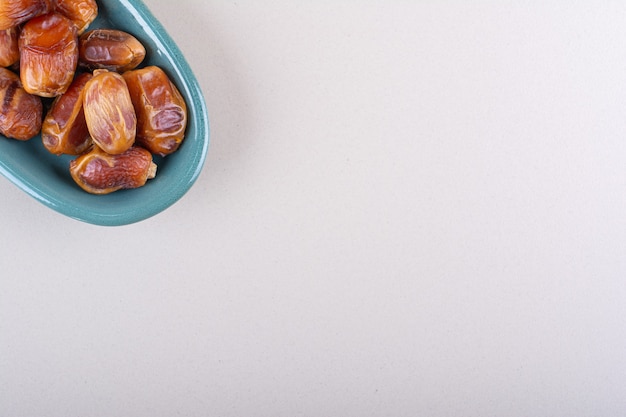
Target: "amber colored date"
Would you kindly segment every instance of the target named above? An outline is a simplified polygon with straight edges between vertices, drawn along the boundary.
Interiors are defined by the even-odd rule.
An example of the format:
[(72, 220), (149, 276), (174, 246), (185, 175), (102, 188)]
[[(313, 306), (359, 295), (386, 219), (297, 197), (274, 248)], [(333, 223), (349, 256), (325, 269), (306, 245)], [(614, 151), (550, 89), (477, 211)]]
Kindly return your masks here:
[(119, 154), (129, 149), (135, 143), (137, 119), (125, 80), (120, 74), (104, 70), (95, 70), (92, 79), (88, 81), (83, 91), (83, 106), (88, 129), (94, 142), (106, 152), (110, 154)]
[(0, 30), (0, 67), (10, 67), (19, 61), (20, 55), (18, 43), (19, 35), (19, 27), (14, 27), (6, 30)]
[(105, 69), (121, 73), (135, 68), (144, 60), (146, 53), (144, 46), (133, 36), (128, 33), (119, 30), (109, 29), (96, 29), (85, 33), (79, 38), (79, 55), (81, 65), (93, 69)]
[(84, 152), (92, 145), (92, 141), (87, 126), (83, 110), (83, 99), (82, 92), (85, 85), (93, 76), (89, 73), (83, 73), (78, 75), (64, 94), (56, 98), (47, 113), (42, 125), (41, 132), (41, 137), (45, 148), (50, 152), (57, 155), (65, 154), (72, 155), (78, 155)]
[(34, 17), (48, 13), (52, 10), (52, 5), (49, 0), (2, 0), (0, 3), (0, 30), (5, 30), (19, 25)]
[(76, 25), (78, 34), (82, 34), (95, 19), (98, 13), (98, 8), (95, 0), (52, 0), (54, 5), (54, 10), (62, 14), (72, 21)]
[(38, 134), (41, 128), (42, 111), (42, 103), (40, 98), (29, 94), (22, 88), (20, 80), (18, 76), (6, 68), (0, 68), (0, 133), (7, 137), (19, 140), (27, 140)]
[(184, 138), (187, 122), (187, 107), (183, 97), (164, 71), (155, 65), (140, 69), (126, 72), (122, 75), (126, 81), (137, 116), (137, 132), (136, 139), (137, 143), (154, 153), (163, 156), (171, 154), (178, 149)]
[(44, 97), (54, 97), (64, 93), (72, 82), (78, 61), (78, 39), (75, 25), (67, 18), (57, 13), (52, 13), (29, 20), (24, 26), (19, 38), (20, 56), (20, 75), (23, 85), (27, 92)]
[(157, 166), (153, 161), (150, 152), (140, 147), (133, 147), (121, 154), (111, 155), (96, 147), (89, 152), (70, 162), (70, 173), (75, 182), (84, 190), (93, 194), (108, 194), (121, 189), (131, 189), (140, 187), (146, 184), (147, 180), (155, 177)]

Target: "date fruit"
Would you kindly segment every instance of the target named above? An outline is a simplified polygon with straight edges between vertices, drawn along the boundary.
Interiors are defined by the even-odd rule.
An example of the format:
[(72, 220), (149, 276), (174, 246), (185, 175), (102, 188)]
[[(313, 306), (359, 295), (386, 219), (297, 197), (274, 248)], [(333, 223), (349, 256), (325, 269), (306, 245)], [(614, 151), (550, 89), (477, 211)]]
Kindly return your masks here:
[(183, 97), (164, 71), (155, 65), (144, 68), (126, 72), (123, 76), (127, 84), (137, 117), (137, 129), (136, 142), (153, 153), (162, 156), (169, 155), (178, 149), (184, 138), (187, 121), (187, 107)]
[(150, 152), (140, 147), (133, 147), (121, 154), (115, 155), (110, 155), (96, 146), (89, 152), (70, 162), (70, 173), (75, 182), (84, 190), (93, 194), (108, 194), (121, 189), (131, 189), (140, 187), (146, 184), (147, 180), (155, 177), (157, 166), (153, 161)]
[(83, 91), (83, 106), (88, 129), (95, 144), (110, 154), (120, 154), (129, 149), (135, 143), (137, 121), (135, 112), (125, 80), (120, 74), (104, 70), (95, 70), (92, 79), (88, 81)]
[(123, 31), (111, 29), (97, 29), (84, 33), (79, 40), (79, 48), (80, 64), (90, 69), (105, 69), (121, 73), (135, 68), (144, 60), (146, 53), (144, 46), (133, 36)]
[(10, 67), (19, 61), (20, 55), (18, 43), (19, 35), (19, 27), (14, 27), (6, 30), (0, 30), (0, 67)]
[(43, 122), (41, 130), (41, 136), (44, 147), (50, 152), (57, 155), (65, 154), (72, 155), (78, 155), (84, 152), (93, 144), (87, 126), (83, 109), (83, 99), (82, 92), (85, 85), (93, 76), (89, 73), (82, 73), (75, 78), (66, 93), (56, 98), (52, 104)]
[(28, 94), (22, 87), (19, 77), (11, 71), (5, 68), (0, 68), (0, 133), (5, 136), (11, 138), (24, 141), (29, 139), (38, 134), (41, 128), (42, 111), (42, 103), (39, 97)]
[(76, 25), (78, 34), (82, 34), (95, 19), (98, 13), (98, 8), (95, 0), (52, 0), (54, 4), (54, 9), (68, 18)]
[(0, 30), (5, 30), (19, 25), (34, 17), (48, 13), (52, 10), (52, 5), (49, 0), (2, 0), (0, 3)]
[(20, 57), (20, 74), (23, 85), (27, 92), (44, 97), (54, 97), (64, 93), (72, 82), (78, 62), (78, 39), (75, 25), (68, 19), (59, 13), (53, 13), (33, 18), (25, 24), (19, 37)]

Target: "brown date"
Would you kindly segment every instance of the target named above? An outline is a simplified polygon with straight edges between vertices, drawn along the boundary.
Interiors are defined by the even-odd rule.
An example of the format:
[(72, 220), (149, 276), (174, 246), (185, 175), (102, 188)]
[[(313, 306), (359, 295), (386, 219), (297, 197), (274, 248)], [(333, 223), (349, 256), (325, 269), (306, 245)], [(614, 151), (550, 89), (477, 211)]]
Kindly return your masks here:
[(65, 154), (74, 155), (78, 155), (84, 152), (92, 145), (92, 141), (87, 126), (83, 110), (83, 101), (82, 92), (85, 85), (93, 76), (89, 73), (82, 73), (76, 77), (66, 92), (54, 100), (44, 119), (41, 130), (41, 137), (45, 148), (50, 152), (57, 155)]
[(79, 40), (79, 53), (81, 65), (91, 69), (105, 69), (122, 73), (135, 68), (142, 62), (146, 55), (146, 51), (143, 45), (133, 36), (128, 33), (119, 30), (109, 29), (97, 29), (84, 33)]
[(152, 156), (149, 151), (139, 147), (133, 147), (121, 154), (115, 155), (110, 155), (96, 146), (89, 152), (70, 162), (70, 173), (75, 182), (84, 190), (93, 194), (108, 194), (121, 189), (129, 189), (141, 187), (146, 184), (147, 180), (155, 177), (157, 166), (152, 160)]
[(48, 13), (52, 10), (52, 5), (49, 0), (2, 0), (0, 3), (0, 30), (5, 30), (19, 25), (36, 16)]
[(38, 134), (41, 128), (42, 111), (42, 103), (39, 97), (28, 94), (22, 87), (19, 77), (11, 71), (5, 68), (0, 68), (0, 133), (4, 136), (20, 140), (27, 140)]
[(95, 144), (110, 154), (120, 154), (129, 149), (135, 143), (137, 121), (135, 112), (125, 80), (120, 74), (104, 70), (95, 70), (92, 79), (88, 81), (83, 90), (83, 106), (88, 129)]
[(78, 45), (76, 27), (70, 20), (58, 13), (52, 13), (29, 20), (24, 26), (19, 38), (20, 56), (20, 75), (23, 85), (27, 92), (44, 97), (54, 97), (64, 93), (72, 82), (78, 61)]
[(62, 14), (72, 21), (76, 25), (78, 34), (82, 34), (95, 19), (98, 13), (98, 8), (95, 0), (52, 0), (54, 5), (54, 10)]
[(183, 140), (187, 123), (187, 107), (183, 97), (164, 71), (156, 66), (150, 66), (145, 68), (126, 72), (122, 75), (126, 81), (137, 116), (137, 132), (136, 139), (137, 143), (149, 150), (154, 154), (165, 156), (177, 150)]
[(19, 61), (20, 55), (18, 44), (19, 34), (19, 30), (17, 26), (6, 30), (0, 30), (0, 67), (9, 67)]

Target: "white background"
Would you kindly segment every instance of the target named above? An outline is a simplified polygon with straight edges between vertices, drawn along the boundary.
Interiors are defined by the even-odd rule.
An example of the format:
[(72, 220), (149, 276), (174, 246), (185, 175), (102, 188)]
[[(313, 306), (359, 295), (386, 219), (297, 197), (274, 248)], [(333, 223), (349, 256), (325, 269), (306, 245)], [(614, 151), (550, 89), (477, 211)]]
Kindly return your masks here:
[(131, 226), (106, 228), (83, 224), (52, 211), (0, 178), (0, 417), (122, 416), (287, 416), (477, 416), (613, 416), (626, 414), (626, 4), (622, 1), (305, 0), (261, 2), (188, 0), (144, 0), (185, 53), (205, 92), (212, 132), (207, 164), (196, 184), (180, 202), (158, 216)]

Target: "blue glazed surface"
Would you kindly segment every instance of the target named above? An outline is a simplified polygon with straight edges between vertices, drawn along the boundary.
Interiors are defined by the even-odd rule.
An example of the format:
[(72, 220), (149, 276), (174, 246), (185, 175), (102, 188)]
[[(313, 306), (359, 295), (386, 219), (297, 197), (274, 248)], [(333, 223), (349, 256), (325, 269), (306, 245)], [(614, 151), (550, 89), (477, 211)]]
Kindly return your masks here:
[(78, 220), (98, 225), (116, 226), (134, 223), (148, 218), (168, 208), (182, 197), (191, 187), (201, 172), (207, 153), (209, 141), (209, 123), (205, 102), (198, 83), (182, 53), (160, 24), (140, 0), (98, 0), (99, 15), (89, 28), (113, 28), (123, 30), (134, 35), (146, 48), (146, 58), (140, 66), (157, 65), (164, 69), (185, 98), (188, 106), (188, 125), (185, 138), (178, 151), (164, 158), (155, 157), (155, 162), (158, 166), (157, 176), (143, 187), (132, 190), (124, 190), (101, 196), (88, 194), (78, 187), (69, 175), (69, 161), (76, 157), (51, 155), (43, 146), (39, 135), (24, 143), (0, 136), (0, 172), (21, 189), (53, 210)]

